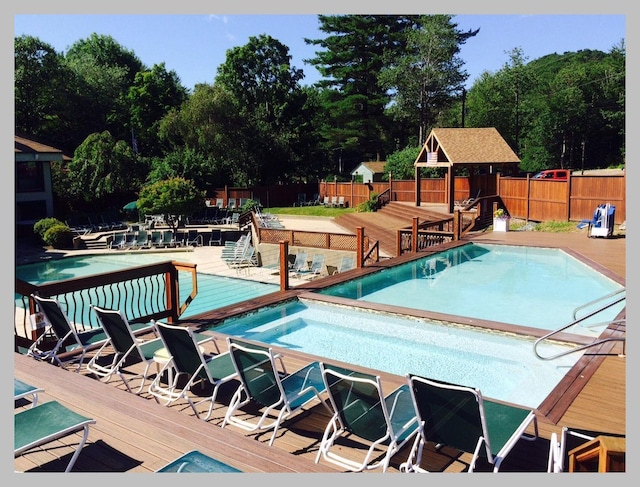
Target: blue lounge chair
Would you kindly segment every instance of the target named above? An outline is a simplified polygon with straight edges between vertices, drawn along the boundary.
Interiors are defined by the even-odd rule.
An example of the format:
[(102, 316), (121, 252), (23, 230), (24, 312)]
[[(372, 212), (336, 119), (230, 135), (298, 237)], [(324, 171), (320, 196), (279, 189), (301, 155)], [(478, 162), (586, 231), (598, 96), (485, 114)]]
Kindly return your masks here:
[(197, 450), (193, 450), (188, 452), (159, 469), (155, 472), (162, 473), (237, 473), (242, 471), (216, 459), (204, 454)]
[[(392, 457), (419, 432), (420, 428), (408, 386), (403, 385), (387, 395), (383, 394), (380, 377), (346, 368), (322, 363), (321, 367), (326, 388), (334, 412), (325, 429), (316, 459), (317, 464), (321, 458), (354, 472), (381, 468), (385, 473)], [(339, 440), (342, 436), (345, 439), (364, 442), (369, 445), (363, 458), (358, 461), (341, 453)]]
[[(420, 433), (415, 440), (407, 461), (401, 465), (401, 471), (412, 472), (426, 472), (420, 465), (424, 447), (427, 442), (456, 449), (460, 451), (472, 453), (468, 471), (473, 472), (479, 457), (484, 457), (493, 467), (494, 472), (498, 471), (503, 460), (521, 438), (532, 442), (538, 438), (537, 418), (532, 410), (494, 401), (484, 398), (478, 389), (447, 383), (410, 374), (407, 377), (417, 416), (422, 424)], [(534, 428), (534, 435), (527, 434), (526, 430), (532, 424)]]
[[(331, 413), (321, 394), (325, 391), (319, 362), (313, 362), (290, 374), (286, 374), (281, 357), (269, 348), (228, 336), (229, 350), (240, 384), (233, 396), (222, 424), (223, 429), (228, 423), (250, 432), (259, 432), (273, 430), (269, 444), (273, 445), (280, 424), (315, 400), (319, 401)], [(245, 419), (238, 416), (241, 408), (251, 403), (263, 410), (256, 421)], [(278, 358), (283, 370), (279, 372), (276, 362)]]
[(82, 437), (76, 449), (68, 463), (65, 472), (71, 471), (88, 437), (90, 425), (97, 423), (94, 419), (83, 416), (66, 407), (57, 401), (50, 401), (19, 412), (14, 415), (14, 457), (22, 455), (34, 448), (42, 446), (59, 439), (73, 434), (80, 431), (84, 431)]

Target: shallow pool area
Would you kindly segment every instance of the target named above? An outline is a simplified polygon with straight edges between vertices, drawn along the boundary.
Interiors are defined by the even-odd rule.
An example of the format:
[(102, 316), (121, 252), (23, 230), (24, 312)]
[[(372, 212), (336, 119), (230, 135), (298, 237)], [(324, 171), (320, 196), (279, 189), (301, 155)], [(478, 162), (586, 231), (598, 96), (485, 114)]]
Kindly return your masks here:
[[(410, 372), (445, 381), (478, 387), (485, 396), (536, 408), (541, 403), (581, 356), (581, 352), (572, 353), (552, 361), (544, 361), (537, 358), (533, 350), (533, 339), (478, 329), (471, 327), (336, 306), (304, 299), (268, 308), (243, 316), (226, 320), (213, 328), (217, 332), (241, 337), (403, 376)], [(547, 342), (541, 349), (546, 355), (572, 349), (571, 345)]]
[[(374, 303), (411, 308), (547, 330), (554, 330), (574, 321), (573, 313), (576, 308), (625, 288), (574, 257), (558, 249), (484, 244), (472, 243), (336, 285), (322, 290), (320, 294)], [(625, 304), (618, 304), (566, 331), (587, 336), (598, 336), (606, 326), (607, 319), (612, 321)], [(591, 305), (578, 313), (578, 319), (596, 308)]]

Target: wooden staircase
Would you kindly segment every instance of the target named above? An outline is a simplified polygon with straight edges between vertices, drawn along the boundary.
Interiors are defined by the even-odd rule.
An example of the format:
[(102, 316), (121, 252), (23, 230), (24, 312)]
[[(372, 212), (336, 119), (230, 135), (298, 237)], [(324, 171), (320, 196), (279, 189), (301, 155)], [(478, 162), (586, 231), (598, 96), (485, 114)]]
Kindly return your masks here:
[(437, 220), (451, 216), (447, 213), (423, 207), (418, 207), (411, 203), (395, 202), (390, 202), (376, 212), (349, 213), (335, 217), (334, 222), (349, 232), (355, 234), (357, 227), (363, 227), (365, 233), (373, 242), (378, 241), (381, 257), (396, 257), (396, 241), (398, 229), (412, 226), (414, 217), (418, 217), (420, 222)]

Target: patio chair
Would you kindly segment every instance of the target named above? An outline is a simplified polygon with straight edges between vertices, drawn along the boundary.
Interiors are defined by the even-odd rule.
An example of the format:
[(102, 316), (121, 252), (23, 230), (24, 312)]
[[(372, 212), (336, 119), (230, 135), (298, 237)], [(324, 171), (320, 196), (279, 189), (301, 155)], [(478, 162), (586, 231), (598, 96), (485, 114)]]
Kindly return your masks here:
[(30, 396), (31, 398), (31, 407), (37, 406), (38, 400), (38, 394), (44, 391), (44, 389), (28, 384), (18, 379), (14, 378), (14, 401), (18, 401), (24, 399)]
[[(150, 371), (151, 365), (154, 361), (154, 354), (164, 346), (162, 340), (158, 337), (151, 339), (144, 340), (135, 336), (133, 329), (123, 312), (99, 307), (91, 304), (90, 307), (97, 317), (109, 339), (92, 357), (87, 364), (87, 370), (95, 375), (106, 384), (115, 373), (120, 377), (129, 392), (136, 394), (142, 392)], [(131, 375), (125, 371), (126, 368), (141, 363), (145, 364), (143, 372)], [(133, 392), (130, 386), (131, 380), (141, 378), (140, 386)], [(157, 332), (150, 326), (149, 331)]]
[(332, 196), (331, 199), (330, 206), (335, 208), (338, 207), (338, 196)]
[(134, 247), (138, 249), (146, 248), (150, 248), (149, 232), (145, 230), (139, 230), (137, 234)]
[[(343, 468), (356, 472), (381, 468), (382, 472), (386, 472), (392, 457), (419, 432), (420, 427), (413, 405), (408, 385), (403, 385), (384, 396), (380, 377), (334, 365), (322, 363), (321, 368), (326, 388), (334, 412), (325, 429), (316, 458), (316, 464), (322, 458)], [(355, 460), (353, 456), (346, 456), (341, 451), (342, 446), (358, 439), (368, 447), (360, 461)]]
[(212, 229), (211, 234), (210, 232), (209, 242), (208, 242), (210, 246), (215, 245), (222, 245), (222, 231), (219, 229)]
[(593, 440), (599, 436), (604, 436), (616, 438), (625, 438), (624, 434), (611, 433), (600, 431), (572, 428), (563, 426), (560, 441), (554, 431), (551, 436), (548, 465), (548, 473), (559, 473), (569, 471), (569, 452)]
[(42, 446), (64, 437), (72, 435), (83, 430), (82, 436), (64, 471), (70, 472), (76, 461), (88, 437), (90, 425), (97, 423), (94, 419), (83, 416), (68, 408), (57, 401), (49, 401), (19, 412), (14, 415), (14, 458), (22, 455), (34, 448)]
[[(318, 362), (313, 362), (288, 375), (281, 356), (274, 353), (273, 349), (227, 336), (229, 350), (240, 384), (233, 396), (221, 427), (231, 424), (250, 432), (273, 431), (268, 445), (273, 445), (279, 426), (285, 421), (316, 399), (331, 413), (321, 394), (325, 391)], [(241, 418), (237, 415), (243, 407), (251, 402), (263, 410), (256, 421)], [(280, 361), (282, 372), (277, 369), (276, 358)]]
[(300, 278), (311, 280), (317, 277), (321, 274), (325, 259), (325, 254), (315, 254), (312, 259), (311, 263), (309, 267), (300, 269), (294, 271), (295, 277)]
[(125, 240), (121, 248), (125, 249), (130, 248), (135, 248), (137, 236), (137, 232), (129, 231), (125, 233)]
[(112, 249), (122, 249), (124, 246), (125, 242), (126, 234), (122, 232), (115, 232), (112, 237), (109, 243), (109, 248)]
[(303, 270), (308, 269), (307, 256), (307, 252), (299, 252), (295, 255), (295, 259), (293, 263), (290, 267), (290, 273), (297, 274), (305, 271)]
[[(493, 467), (493, 472), (498, 472), (503, 460), (521, 438), (532, 442), (538, 438), (537, 418), (532, 410), (486, 399), (478, 389), (448, 383), (409, 374), (407, 378), (418, 418), (424, 425), (422, 432), (416, 438), (406, 462), (401, 465), (401, 471), (412, 472), (426, 472), (420, 465), (424, 447), (427, 441), (439, 446), (447, 446), (473, 455), (467, 471), (473, 472), (479, 457), (485, 458)], [(526, 430), (533, 423), (534, 435), (527, 434)]]
[[(46, 319), (47, 324), (44, 331), (29, 348), (26, 354), (39, 360), (49, 361), (60, 366), (69, 362), (78, 361), (76, 372), (80, 372), (87, 350), (93, 347), (98, 348), (109, 339), (102, 327), (79, 332), (71, 324), (59, 301), (55, 299), (41, 297), (32, 293), (31, 296), (35, 301)], [(43, 346), (52, 334), (56, 343), (51, 348)]]
[(200, 234), (197, 229), (189, 229), (188, 232), (185, 244), (187, 246), (191, 246), (198, 247), (203, 245), (203, 238)]
[(216, 459), (204, 454), (197, 450), (193, 450), (184, 454), (156, 471), (158, 473), (237, 473), (242, 471)]
[(326, 207), (330, 207), (331, 205), (329, 196), (324, 196), (322, 201), (322, 205)]
[(237, 203), (236, 198), (229, 198), (228, 201), (227, 205), (227, 209), (232, 211), (237, 209)]
[(177, 240), (172, 230), (163, 230), (162, 233), (162, 246), (166, 248), (175, 247), (179, 245)]
[[(155, 322), (168, 356), (168, 360), (149, 386), (149, 392), (157, 401), (167, 406), (183, 398), (190, 405), (197, 418), (201, 418), (196, 406), (206, 402), (210, 403), (208, 412), (203, 419), (208, 420), (211, 416), (219, 389), (221, 385), (234, 379), (237, 375), (229, 353), (221, 353), (213, 336), (208, 337), (209, 341), (213, 340), (217, 354), (210, 357), (205, 357), (202, 345), (204, 341), (188, 327), (171, 325), (160, 322)], [(196, 402), (192, 399), (190, 392), (195, 384), (214, 387), (211, 395)], [(165, 386), (162, 381), (165, 374), (168, 378), (168, 382)]]
[(151, 232), (150, 245), (152, 247), (161, 247), (162, 245), (162, 232), (157, 230), (155, 230)]
[(216, 198), (216, 207), (219, 209), (223, 209), (224, 207), (224, 202), (223, 198)]
[(345, 198), (344, 196), (339, 196), (338, 199), (337, 203), (337, 207), (341, 208), (345, 208), (346, 207)]

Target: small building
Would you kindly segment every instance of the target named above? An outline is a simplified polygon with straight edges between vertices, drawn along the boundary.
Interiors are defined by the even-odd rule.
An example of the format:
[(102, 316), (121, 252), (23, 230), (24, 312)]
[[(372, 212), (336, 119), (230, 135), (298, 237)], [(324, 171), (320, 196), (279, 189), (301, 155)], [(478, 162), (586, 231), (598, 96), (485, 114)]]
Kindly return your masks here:
[(14, 135), (15, 147), (15, 222), (17, 226), (30, 225), (43, 218), (54, 216), (52, 179), (51, 174), (51, 162), (68, 160), (61, 150), (22, 136)]
[(384, 168), (387, 161), (372, 161), (370, 162), (362, 162), (350, 173), (354, 181), (358, 175), (362, 177), (362, 183), (381, 182), (384, 174)]

